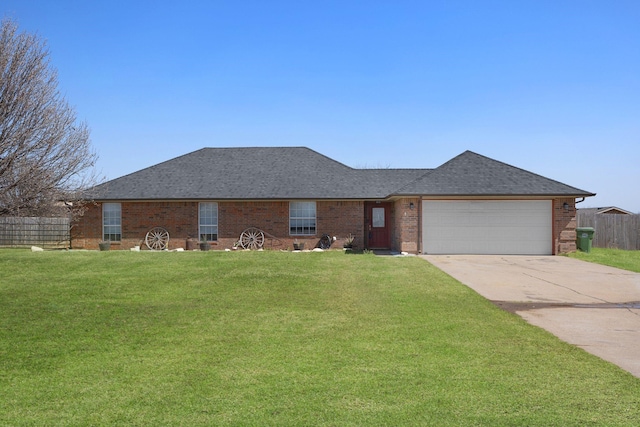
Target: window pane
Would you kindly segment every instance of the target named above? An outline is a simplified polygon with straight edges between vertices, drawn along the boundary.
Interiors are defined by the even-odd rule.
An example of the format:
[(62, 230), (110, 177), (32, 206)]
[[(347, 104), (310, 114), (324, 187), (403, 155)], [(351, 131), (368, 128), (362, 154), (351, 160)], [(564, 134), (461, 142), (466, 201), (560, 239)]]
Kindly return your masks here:
[(316, 234), (316, 202), (290, 202), (290, 235), (311, 235)]
[(104, 203), (103, 206), (103, 240), (108, 241), (121, 241), (121, 203)]
[(373, 227), (385, 227), (385, 208), (372, 208), (372, 223)]
[(199, 204), (199, 237), (201, 241), (216, 241), (218, 234), (218, 204), (214, 202), (204, 202)]

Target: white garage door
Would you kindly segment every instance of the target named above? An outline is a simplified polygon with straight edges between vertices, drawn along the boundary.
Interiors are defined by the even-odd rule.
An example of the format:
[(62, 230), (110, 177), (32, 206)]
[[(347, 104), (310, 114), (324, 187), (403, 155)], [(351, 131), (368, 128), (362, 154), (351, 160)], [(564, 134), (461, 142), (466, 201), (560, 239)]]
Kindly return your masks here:
[(552, 204), (550, 200), (523, 201), (464, 201), (423, 201), (423, 252), (433, 254), (512, 254), (547, 255), (552, 253)]

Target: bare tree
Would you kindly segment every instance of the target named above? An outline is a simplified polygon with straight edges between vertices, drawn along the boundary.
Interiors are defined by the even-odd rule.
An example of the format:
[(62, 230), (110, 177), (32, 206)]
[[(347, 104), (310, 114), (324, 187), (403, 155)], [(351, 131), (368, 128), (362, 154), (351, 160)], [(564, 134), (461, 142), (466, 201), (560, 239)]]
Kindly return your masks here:
[(75, 111), (58, 91), (57, 71), (49, 64), (49, 53), (45, 43), (35, 35), (18, 32), (17, 25), (9, 20), (2, 20), (0, 32), (0, 216), (54, 216), (66, 210), (63, 201), (72, 201), (77, 198), (81, 190), (95, 183), (93, 168), (98, 156), (91, 149), (89, 127), (84, 122), (78, 123)]

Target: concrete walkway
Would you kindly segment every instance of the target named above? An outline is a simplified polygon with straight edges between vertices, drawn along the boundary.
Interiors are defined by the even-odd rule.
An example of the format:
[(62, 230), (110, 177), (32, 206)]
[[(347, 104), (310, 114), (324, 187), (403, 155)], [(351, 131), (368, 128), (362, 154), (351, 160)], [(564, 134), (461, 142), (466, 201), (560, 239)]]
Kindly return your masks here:
[(473, 255), (424, 255), (423, 258), (488, 299), (500, 306), (516, 313), (532, 324), (545, 329), (565, 341), (575, 345), (640, 377), (640, 274), (560, 256), (495, 256)]

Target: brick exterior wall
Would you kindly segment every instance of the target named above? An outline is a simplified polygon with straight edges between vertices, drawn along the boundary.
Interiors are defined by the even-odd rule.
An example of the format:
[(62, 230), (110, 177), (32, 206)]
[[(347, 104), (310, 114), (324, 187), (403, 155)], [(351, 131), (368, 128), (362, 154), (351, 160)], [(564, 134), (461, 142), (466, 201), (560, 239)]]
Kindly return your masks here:
[(355, 237), (354, 243), (354, 247), (362, 249), (364, 247), (365, 237), (364, 214), (364, 201), (321, 201), (317, 203), (317, 222), (318, 238), (326, 233), (337, 238), (331, 248), (342, 248), (346, 237), (351, 234)]
[[(191, 238), (197, 239), (198, 233), (198, 202), (121, 202), (122, 231), (122, 242), (111, 242), (111, 250), (132, 248), (137, 245), (142, 245), (146, 234), (151, 228), (159, 226), (165, 228), (170, 235), (169, 249), (186, 248), (186, 239)], [(97, 203), (90, 206), (83, 216), (72, 228), (71, 239), (72, 248), (98, 249), (98, 242), (102, 240), (102, 203)]]
[[(553, 224), (554, 254), (570, 253), (576, 251), (576, 211), (574, 198), (560, 198), (553, 200)], [(568, 211), (563, 207), (566, 202), (568, 206)]]
[[(337, 238), (331, 247), (341, 249), (345, 238), (350, 234), (355, 235), (355, 246), (362, 248), (364, 240), (364, 201), (316, 201), (316, 234), (312, 236), (289, 236), (289, 201), (266, 201), (264, 202), (218, 202), (218, 240), (212, 243), (212, 249), (221, 249), (232, 248), (244, 229), (255, 226), (266, 233), (265, 248), (278, 249), (292, 249), (294, 240), (305, 244), (305, 249), (312, 249), (318, 245), (320, 237), (326, 233)], [(188, 239), (198, 240), (198, 202), (168, 202), (122, 202), (122, 240), (111, 244), (111, 250), (127, 250), (137, 245), (141, 245), (147, 232), (152, 228), (158, 226), (165, 228), (170, 236), (169, 249), (186, 248)], [(97, 203), (89, 206), (84, 215), (72, 226), (72, 248), (97, 249), (102, 237), (102, 203)]]
[[(417, 254), (419, 250), (421, 214), (421, 202), (419, 198), (404, 198), (395, 201), (393, 206), (392, 213), (391, 245), (392, 249), (413, 254)], [(413, 209), (410, 207), (413, 202)]]
[[(218, 202), (218, 242), (212, 242), (212, 249), (223, 249), (232, 248), (242, 232), (249, 227), (257, 227), (266, 233), (265, 249), (291, 249), (295, 240), (305, 244), (305, 249), (311, 249), (317, 246), (321, 236), (326, 233), (337, 238), (331, 249), (341, 249), (345, 238), (350, 234), (355, 236), (355, 247), (361, 249), (365, 248), (365, 203), (361, 201), (316, 201), (317, 234), (310, 236), (289, 236), (289, 201), (266, 201), (261, 202)], [(188, 239), (198, 240), (198, 202), (122, 202), (122, 242), (112, 242), (111, 250), (132, 248), (137, 245), (141, 245), (148, 230), (157, 226), (165, 227), (170, 235), (169, 249), (186, 248)], [(389, 214), (391, 249), (414, 254), (421, 252), (420, 238), (421, 232), (421, 198), (402, 198), (393, 202)], [(576, 250), (576, 217), (575, 200), (571, 198), (553, 199), (553, 254), (572, 252)], [(102, 203), (89, 206), (84, 216), (71, 228), (72, 248), (98, 249), (98, 243), (102, 238)], [(564, 203), (568, 203), (569, 209), (564, 210)]]

